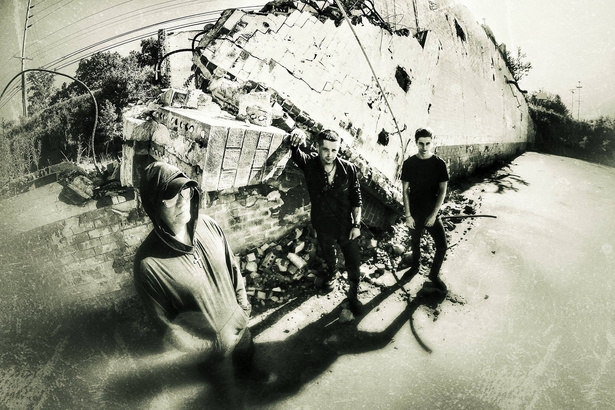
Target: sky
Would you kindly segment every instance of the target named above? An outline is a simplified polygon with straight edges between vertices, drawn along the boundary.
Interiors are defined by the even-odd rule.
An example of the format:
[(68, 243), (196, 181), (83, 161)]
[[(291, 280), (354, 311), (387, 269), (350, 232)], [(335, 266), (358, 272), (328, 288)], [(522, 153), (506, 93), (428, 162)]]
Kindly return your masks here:
[[(531, 92), (542, 91), (560, 95), (564, 103), (583, 119), (595, 117), (610, 104), (613, 110), (609, 114), (615, 117), (615, 28), (615, 0), (593, 0), (588, 2), (579, 0), (455, 0), (467, 7), (479, 22), (484, 22), (492, 29), (498, 43), (505, 43), (512, 53), (520, 46), (533, 67), (528, 76), (520, 80), (520, 87)], [(180, 26), (191, 24), (193, 28), (201, 28), (205, 21), (215, 19), (217, 11), (231, 7), (246, 7), (262, 4), (266, 1), (242, 0), (30, 0), (32, 5), (26, 39), (26, 68), (59, 68), (60, 72), (72, 75), (76, 67), (76, 59), (86, 52), (84, 48), (92, 44), (99, 43), (95, 51), (123, 40), (136, 39), (120, 48), (112, 50), (124, 53), (138, 46), (140, 36), (150, 36), (160, 27), (180, 30)], [(26, 10), (28, 0), (0, 0), (0, 30), (2, 37), (0, 44), (0, 86), (3, 90), (10, 79), (21, 70), (20, 60)], [(21, 111), (20, 94), (15, 95), (5, 104), (19, 80), (14, 80), (0, 103), (0, 117), (13, 120)], [(187, 19), (178, 20), (186, 16), (193, 16)], [(580, 95), (580, 113), (578, 101)]]
[[(458, 0), (469, 9), (479, 22), (485, 22), (492, 30), (498, 42), (506, 44), (509, 51), (516, 53), (517, 46), (527, 55), (526, 60), (531, 62), (533, 67), (528, 76), (520, 81), (520, 86), (530, 91), (543, 91), (559, 95), (570, 110), (573, 97), (575, 118), (578, 111), (578, 100), (580, 91), (580, 119), (595, 117), (600, 114), (598, 110), (610, 102), (611, 116), (615, 116), (615, 0)], [(572, 88), (576, 94), (570, 93)]]

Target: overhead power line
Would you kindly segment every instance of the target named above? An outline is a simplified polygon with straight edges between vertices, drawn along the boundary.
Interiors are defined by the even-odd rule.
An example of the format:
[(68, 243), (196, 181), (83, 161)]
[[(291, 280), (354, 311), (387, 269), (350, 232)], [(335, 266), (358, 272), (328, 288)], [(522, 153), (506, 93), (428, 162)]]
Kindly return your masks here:
[[(56, 8), (48, 13), (41, 16), (38, 18), (41, 20), (47, 17), (65, 7), (74, 1), (75, 0), (69, 0), (68, 3), (65, 4)], [(38, 11), (39, 14), (42, 13), (55, 5), (56, 4), (52, 5), (51, 5), (48, 7)], [(61, 3), (61, 2), (65, 0), (60, 0), (57, 4)]]
[[(147, 38), (157, 35), (158, 31), (154, 31), (148, 32), (147, 33), (133, 37), (111, 44), (103, 48), (88, 52), (88, 53), (75, 58), (53, 68), (53, 69), (57, 70), (62, 69), (80, 61), (93, 55), (98, 53), (108, 51), (123, 45), (136, 41)], [(216, 21), (216, 19), (209, 19), (198, 22), (194, 24), (188, 24), (176, 26), (168, 27), (167, 30), (176, 30), (184, 28), (190, 27), (196, 24), (205, 24)]]
[(21, 86), (22, 85), (18, 84), (8, 91), (9, 96), (5, 98), (5, 102), (0, 103), (0, 109), (4, 108), (11, 100), (11, 99), (17, 95), (21, 92)]
[[(209, 23), (214, 22), (218, 19), (218, 15), (223, 10), (216, 10), (210, 12), (198, 13), (184, 17), (171, 19), (152, 24), (101, 40), (66, 55), (50, 62), (45, 64), (44, 67), (57, 69), (66, 67), (81, 59), (86, 57), (86, 52), (102, 45), (106, 43), (113, 42), (107, 46), (103, 48), (87, 54), (89, 56), (102, 51), (107, 51), (111, 49), (128, 43), (134, 41), (156, 35), (159, 28), (165, 28), (169, 30), (176, 30)], [(207, 16), (210, 15), (216, 15), (212, 17), (202, 20), (197, 20), (182, 24), (164, 27), (169, 23), (180, 21), (202, 16)], [(113, 41), (150, 28), (150, 31), (116, 42)], [(70, 62), (65, 63), (66, 59)], [(259, 8), (262, 6), (256, 6)]]
[[(175, 9), (178, 7), (177, 0), (168, 0), (166, 1), (137, 9), (99, 21), (84, 28), (76, 31), (53, 42), (55, 45), (45, 48), (45, 53), (64, 45), (70, 40), (82, 37), (86, 35), (91, 35), (96, 27), (108, 28), (110, 26), (132, 21), (135, 17), (141, 17), (160, 12), (169, 9)], [(50, 37), (59, 32), (64, 30), (73, 25), (98, 15), (103, 12), (127, 3), (128, 2), (124, 2), (89, 15), (71, 23), (63, 26), (57, 30), (47, 35)], [(188, 0), (183, 3), (184, 6), (202, 0)], [(163, 5), (168, 3), (172, 4), (165, 6)], [(36, 59), (41, 55), (35, 55)], [(109, 23), (114, 20), (116, 22)]]
[[(54, 66), (59, 67), (61, 63), (71, 58), (79, 55), (89, 50), (102, 45), (111, 41), (119, 39), (126, 36), (126, 35), (136, 33), (143, 30), (141, 29), (135, 29), (119, 35), (113, 36), (109, 38), (99, 41), (88, 46), (68, 54), (49, 63), (44, 66), (49, 67)], [(127, 39), (127, 41), (117, 42), (110, 45), (107, 49), (115, 48), (116, 47), (141, 38), (149, 37), (157, 33), (157, 30), (153, 31), (147, 32), (147, 35), (140, 35)], [(202, 21), (193, 23), (196, 24), (202, 24)], [(158, 25), (154, 25), (146, 27), (149, 28), (154, 27)], [(77, 61), (84, 57), (80, 56), (82, 57), (77, 58)], [(179, 27), (171, 28), (172, 29), (176, 29)], [(95, 54), (97, 51), (91, 54)]]
[[(46, 67), (48, 67), (61, 64), (64, 61), (93, 48), (117, 39), (145, 30), (152, 29), (156, 29), (156, 33), (159, 28), (169, 28), (165, 26), (171, 23), (183, 21), (194, 18), (216, 15), (216, 17), (224, 10), (215, 10), (201, 13), (197, 13), (186, 16), (179, 17), (158, 22), (151, 24), (116, 35), (96, 42), (45, 64)], [(203, 20), (200, 20), (189, 23), (192, 25), (202, 24)]]
[[(224, 9), (220, 9), (201, 13), (196, 13), (186, 16), (166, 20), (128, 31), (94, 43), (40, 66), (43, 69), (60, 70), (100, 52), (108, 51), (120, 46), (157, 35), (159, 29), (164, 28), (168, 30), (180, 30), (186, 28), (215, 22)], [(4, 108), (20, 91), (25, 90), (23, 86), (16, 85), (5, 93), (4, 101), (0, 102), (0, 109)], [(180, 24), (168, 25), (170, 23), (188, 20), (206, 16), (211, 16), (211, 17)], [(250, 11), (259, 10), (264, 5), (257, 5), (241, 8), (245, 10)], [(149, 30), (144, 33), (126, 38), (122, 38), (143, 30)], [(51, 7), (60, 3), (65, 0), (61, 0), (48, 5)], [(101, 48), (99, 48), (106, 43), (111, 43)], [(49, 0), (43, 0), (37, 3), (42, 3)], [(8, 76), (4, 74), (3, 79)], [(50, 49), (46, 46), (45, 50)], [(171, 0), (173, 3), (177, 0)], [(120, 41), (113, 41), (120, 39)]]

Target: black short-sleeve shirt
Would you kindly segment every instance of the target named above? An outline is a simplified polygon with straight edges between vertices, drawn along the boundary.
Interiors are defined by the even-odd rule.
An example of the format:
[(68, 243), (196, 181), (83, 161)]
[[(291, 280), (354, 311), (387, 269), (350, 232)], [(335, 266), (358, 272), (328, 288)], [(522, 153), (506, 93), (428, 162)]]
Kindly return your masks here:
[(433, 155), (427, 159), (421, 159), (414, 155), (404, 161), (402, 169), (401, 180), (409, 182), (409, 196), (411, 212), (413, 216), (418, 215), (425, 216), (432, 212), (436, 203), (439, 191), (439, 186), (440, 182), (449, 181), (449, 176), (445, 162), (437, 156)]

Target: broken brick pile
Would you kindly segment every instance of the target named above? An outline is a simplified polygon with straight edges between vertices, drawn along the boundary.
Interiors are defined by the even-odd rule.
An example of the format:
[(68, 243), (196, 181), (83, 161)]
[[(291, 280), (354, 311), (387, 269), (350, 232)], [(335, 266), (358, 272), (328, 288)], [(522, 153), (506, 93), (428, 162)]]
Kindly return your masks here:
[(312, 288), (315, 280), (323, 270), (323, 260), (317, 256), (317, 242), (314, 230), (309, 226), (295, 228), (292, 232), (276, 242), (268, 243), (253, 249), (241, 256), (240, 261), (241, 270), (246, 282), (247, 292), (254, 306), (269, 307), (281, 304), (307, 289)]

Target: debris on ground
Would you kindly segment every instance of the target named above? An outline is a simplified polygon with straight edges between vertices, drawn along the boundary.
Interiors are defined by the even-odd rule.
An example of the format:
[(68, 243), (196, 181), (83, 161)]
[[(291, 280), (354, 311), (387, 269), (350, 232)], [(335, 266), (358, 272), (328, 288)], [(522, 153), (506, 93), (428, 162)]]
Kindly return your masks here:
[[(323, 277), (325, 270), (324, 260), (320, 256), (316, 234), (311, 225), (307, 224), (297, 228), (281, 239), (249, 250), (238, 256), (240, 267), (246, 282), (246, 288), (256, 314), (283, 304), (298, 297), (306, 297), (323, 292), (338, 292), (344, 295), (347, 288), (347, 274), (341, 252), (338, 248), (338, 263), (334, 277), (323, 287)], [(410, 266), (412, 259), (409, 228), (405, 224), (400, 216), (399, 221), (385, 230), (363, 228), (360, 239), (361, 253), (361, 292), (377, 293), (378, 289), (391, 285), (382, 277), (387, 273), (395, 273)], [(456, 190), (451, 190), (441, 211), (441, 215), (475, 214), (479, 205), (479, 199), (468, 198)], [(435, 250), (433, 241), (429, 235), (424, 234), (421, 240), (421, 260), (422, 272), (426, 272), (432, 262)], [(466, 233), (469, 228), (462, 232), (453, 234), (458, 225), (453, 218), (444, 221), (450, 248), (452, 236), (458, 237)], [(350, 321), (355, 317), (348, 318), (343, 311), (339, 322)]]

